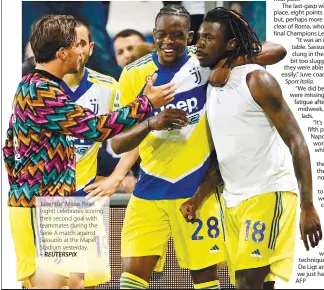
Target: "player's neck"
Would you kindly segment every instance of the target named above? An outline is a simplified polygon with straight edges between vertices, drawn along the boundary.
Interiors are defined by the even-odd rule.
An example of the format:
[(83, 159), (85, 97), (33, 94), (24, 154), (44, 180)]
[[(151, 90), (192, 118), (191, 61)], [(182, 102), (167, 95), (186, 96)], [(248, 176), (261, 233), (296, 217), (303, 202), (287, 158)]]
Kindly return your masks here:
[(37, 69), (41, 70), (46, 71), (51, 74), (55, 76), (60, 79), (63, 79), (65, 72), (57, 66), (57, 64), (53, 62), (48, 62), (50, 63), (41, 63), (43, 64), (38, 63), (36, 64), (35, 69)]
[(177, 67), (179, 65), (180, 61), (179, 59), (176, 60), (172, 62), (165, 62), (159, 54), (158, 55), (158, 61), (160, 64), (161, 65), (166, 68), (170, 68)]
[(85, 67), (82, 68), (84, 69), (80, 69), (80, 71), (76, 73), (72, 74), (66, 74), (63, 79), (66, 84), (71, 88), (72, 87), (78, 87), (80, 84), (85, 73)]

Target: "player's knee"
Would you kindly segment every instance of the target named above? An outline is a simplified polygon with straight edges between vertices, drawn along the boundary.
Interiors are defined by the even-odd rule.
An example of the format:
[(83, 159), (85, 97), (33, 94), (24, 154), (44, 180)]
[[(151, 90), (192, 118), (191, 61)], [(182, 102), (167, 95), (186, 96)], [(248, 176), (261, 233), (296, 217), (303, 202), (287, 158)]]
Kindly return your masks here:
[(83, 280), (81, 281), (76, 281), (70, 282), (68, 288), (62, 288), (65, 289), (84, 289), (84, 282)]
[(149, 281), (153, 272), (154, 269), (160, 257), (158, 256), (145, 256), (141, 257), (136, 257), (122, 258), (122, 264), (123, 272), (125, 272), (130, 273), (143, 279), (146, 281)]
[(62, 285), (62, 283), (53, 282), (49, 281), (45, 281), (32, 285), (32, 287), (28, 287), (28, 289), (69, 289), (69, 286), (65, 285)]
[(197, 284), (206, 282), (211, 281), (218, 280), (217, 269), (217, 265), (213, 265), (211, 266), (203, 269), (197, 270), (190, 270), (190, 273), (194, 284)]
[(70, 275), (69, 284), (69, 288), (72, 289), (84, 289), (84, 274), (82, 273), (71, 273)]
[(27, 288), (32, 289), (65, 289), (61, 287), (67, 286), (68, 282), (68, 278), (64, 276), (59, 275), (44, 269), (40, 268), (38, 268), (34, 274), (30, 277), (29, 278), (29, 285), (32, 286)]
[(263, 283), (263, 281), (261, 281), (255, 277), (249, 276), (241, 276), (237, 277), (236, 275), (236, 289), (262, 289)]
[(263, 289), (264, 281), (270, 270), (269, 266), (265, 266), (267, 267), (264, 267), (253, 269), (240, 270), (235, 272), (236, 284), (236, 288), (239, 289)]

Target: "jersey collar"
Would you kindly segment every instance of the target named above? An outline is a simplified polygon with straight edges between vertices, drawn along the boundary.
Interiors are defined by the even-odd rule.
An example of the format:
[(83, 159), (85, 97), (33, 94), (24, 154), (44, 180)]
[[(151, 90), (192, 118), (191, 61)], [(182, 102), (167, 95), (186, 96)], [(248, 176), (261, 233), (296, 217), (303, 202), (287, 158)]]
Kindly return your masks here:
[(88, 81), (88, 72), (87, 68), (85, 68), (85, 72), (80, 84), (77, 89), (73, 92), (63, 80), (60, 83), (65, 92), (70, 96), (72, 101), (75, 102), (93, 85), (93, 83)]
[(188, 61), (190, 57), (188, 54), (188, 49), (186, 48), (184, 53), (181, 57), (178, 64), (176, 66), (170, 67), (166, 67), (159, 63), (158, 57), (158, 53), (157, 51), (152, 54), (154, 55), (152, 55), (154, 63), (155, 63), (159, 70), (165, 70), (175, 72), (179, 71), (182, 66)]

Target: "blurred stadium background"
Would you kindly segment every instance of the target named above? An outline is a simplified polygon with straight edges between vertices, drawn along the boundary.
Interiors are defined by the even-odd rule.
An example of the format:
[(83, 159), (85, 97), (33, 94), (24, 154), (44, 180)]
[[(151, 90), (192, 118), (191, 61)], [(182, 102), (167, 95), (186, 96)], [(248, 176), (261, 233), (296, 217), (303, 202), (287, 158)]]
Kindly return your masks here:
[(117, 81), (122, 70), (117, 64), (114, 55), (113, 39), (116, 34), (122, 30), (127, 29), (135, 29), (144, 35), (145, 41), (153, 43), (152, 31), (154, 27), (154, 21), (157, 14), (163, 6), (171, 3), (182, 4), (192, 14), (192, 29), (196, 32), (206, 12), (216, 7), (220, 6), (233, 9), (243, 14), (257, 34), (262, 42), (266, 39), (266, 1), (22, 1), (22, 59), (23, 61), (30, 56), (30, 50), (27, 45), (30, 37), (32, 23), (44, 15), (49, 14), (70, 14), (80, 17), (86, 21), (90, 26), (95, 47), (94, 53), (88, 62), (88, 67), (104, 74), (113, 76)]

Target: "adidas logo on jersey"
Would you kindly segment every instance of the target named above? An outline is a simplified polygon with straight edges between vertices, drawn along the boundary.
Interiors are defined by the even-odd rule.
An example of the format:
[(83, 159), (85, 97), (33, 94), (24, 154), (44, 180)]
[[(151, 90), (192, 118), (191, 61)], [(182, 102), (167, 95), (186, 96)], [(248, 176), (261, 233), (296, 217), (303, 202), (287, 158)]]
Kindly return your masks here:
[[(161, 107), (160, 110), (161, 111), (172, 108), (173, 109), (180, 109), (185, 111), (189, 113), (189, 114), (198, 109), (197, 107), (198, 103), (198, 102), (197, 98), (194, 97), (186, 100), (181, 100), (179, 101), (175, 104), (171, 104), (171, 103)], [(155, 112), (155, 115), (159, 114), (157, 113), (159, 112)]]
[(262, 258), (262, 256), (259, 249), (257, 249), (251, 253), (250, 256), (258, 258)]
[(220, 252), (220, 250), (217, 245), (214, 245), (209, 251), (209, 253), (215, 253)]

